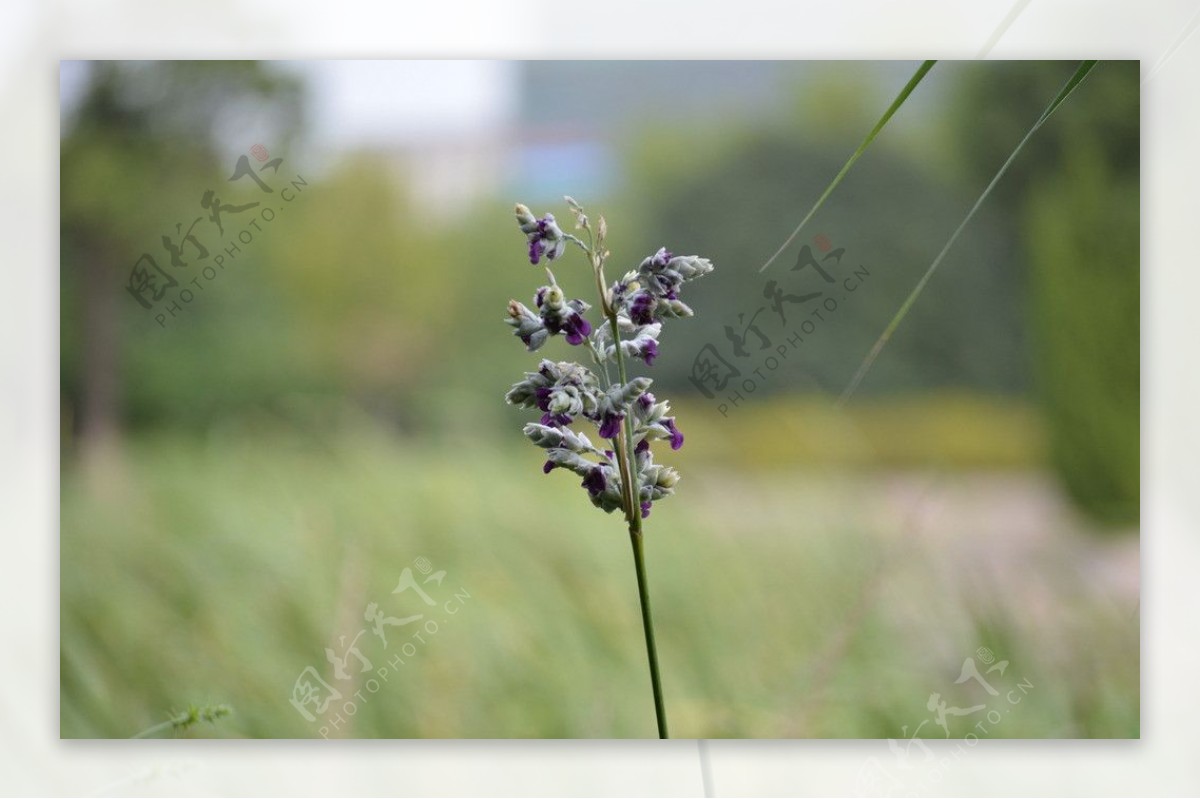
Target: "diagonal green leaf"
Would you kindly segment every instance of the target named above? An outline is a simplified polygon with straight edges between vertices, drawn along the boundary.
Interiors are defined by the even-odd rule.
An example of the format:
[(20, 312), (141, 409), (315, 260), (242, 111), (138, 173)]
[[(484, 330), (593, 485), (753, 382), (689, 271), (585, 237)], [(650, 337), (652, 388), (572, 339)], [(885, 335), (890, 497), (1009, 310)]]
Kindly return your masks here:
[(878, 339), (839, 398), (838, 405), (844, 405), (856, 390), (876, 359), (929, 281), (952, 246), (1030, 139), (1088, 75), (1098, 61), (1082, 61), (1076, 71), (1042, 113), (1000, 168), (950, 237)]
[(759, 272), (763, 272), (789, 247), (801, 230), (824, 203), (859, 158), (934, 65), (936, 60), (927, 60), (921, 65), (868, 134), (817, 200), (810, 210), (775, 253), (760, 267)]

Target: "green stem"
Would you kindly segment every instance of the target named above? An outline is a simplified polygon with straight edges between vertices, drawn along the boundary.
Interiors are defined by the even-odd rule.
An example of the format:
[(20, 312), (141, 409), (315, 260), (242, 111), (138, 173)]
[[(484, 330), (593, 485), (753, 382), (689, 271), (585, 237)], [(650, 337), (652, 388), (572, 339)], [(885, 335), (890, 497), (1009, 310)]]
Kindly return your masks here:
[[(617, 447), (626, 480), (626, 514), (633, 551), (643, 625), (652, 686), (659, 737), (664, 740), (669, 737), (650, 604), (643, 547), (642, 522), (639, 498), (638, 476), (632, 426), (627, 418), (621, 422), (624, 447)], [(606, 309), (613, 339), (619, 379), (622, 386), (628, 383), (627, 371), (622, 351), (617, 315), (606, 300), (601, 264), (594, 262), (603, 307)]]
[(642, 616), (654, 698), (656, 717), (660, 740), (669, 738), (659, 669), (644, 560), (643, 537), (640, 528), (640, 514), (634, 513), (639, 518), (636, 527), (632, 522), (630, 528), (630, 537), (634, 557)]
[(139, 739), (152, 737), (177, 727), (177, 723), (176, 719), (171, 719), (150, 727), (132, 736), (133, 739)]
[[(632, 427), (627, 419), (622, 422), (625, 441), (624, 452), (618, 455), (625, 458), (628, 483), (627, 504), (627, 518), (635, 565), (639, 596), (659, 736), (662, 740), (668, 738), (667, 724), (650, 603), (645, 564), (636, 457), (634, 450)], [(617, 320), (615, 313), (609, 317), (614, 339), (619, 378), (624, 386), (628, 381), (623, 355), (621, 351)]]
[[(623, 481), (624, 503), (634, 558), (639, 597), (659, 735), (661, 739), (669, 738), (650, 605), (643, 546), (642, 523), (639, 498), (638, 476), (632, 427), (628, 417), (621, 421), (621, 429), (612, 441)], [(586, 246), (579, 242), (587, 254), (592, 266), (603, 312), (610, 326), (620, 383), (623, 387), (629, 382), (624, 356), (620, 346), (621, 340), (616, 310), (610, 305), (603, 270), (603, 255), (596, 251), (597, 245), (588, 226), (589, 242)]]
[[(641, 520), (639, 496), (640, 490), (637, 481), (638, 474), (636, 466), (632, 428), (627, 419), (621, 422), (622, 435), (624, 440), (624, 452), (622, 456), (627, 470), (628, 481), (627, 504), (627, 517), (631, 532), (641, 533)], [(620, 338), (618, 321), (615, 311), (608, 317), (615, 345), (615, 358), (617, 363), (620, 386), (627, 385), (628, 379), (624, 358), (620, 346)]]

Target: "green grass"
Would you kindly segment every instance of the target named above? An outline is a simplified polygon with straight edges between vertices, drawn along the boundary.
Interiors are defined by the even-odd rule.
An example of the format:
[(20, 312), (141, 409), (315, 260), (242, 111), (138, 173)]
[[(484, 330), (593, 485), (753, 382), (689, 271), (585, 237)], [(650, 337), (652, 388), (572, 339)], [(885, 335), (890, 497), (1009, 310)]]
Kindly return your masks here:
[[(321, 724), (306, 722), (288, 702), (295, 678), (308, 665), (332, 682), (323, 648), (363, 627), (363, 609), (372, 600), (395, 617), (423, 610), (415, 595), (390, 593), (403, 569), (421, 555), (447, 573), (441, 586), (430, 585), (440, 626), (334, 734), (358, 737), (654, 737), (655, 727), (629, 545), (620, 519), (592, 509), (574, 480), (561, 473), (541, 474), (539, 454), (515, 438), (475, 449), (403, 439), (355, 424), (319, 439), (258, 421), (216, 429), (205, 441), (164, 436), (133, 440), (116, 468), (93, 474), (64, 458), (61, 542), (61, 734), (65, 737), (125, 737), (164, 720), (172, 707), (219, 702), (233, 706), (236, 715), (186, 734), (225, 737), (315, 737)], [(1104, 552), (1066, 516), (1040, 537), (1017, 540), (1008, 570), (989, 548), (1008, 540), (991, 517), (977, 531), (944, 505), (973, 495), (974, 476), (935, 477), (928, 529), (906, 515), (927, 478), (867, 476), (795, 465), (743, 470), (697, 438), (667, 458), (684, 471), (678, 494), (647, 519), (647, 557), (672, 735), (679, 737), (898, 737), (924, 720), (929, 693), (968, 702), (970, 686), (954, 686), (963, 659), (985, 644), (1011, 663), (1003, 682), (1023, 675), (1036, 686), (992, 736), (1126, 737), (1138, 735), (1137, 597), (1118, 597), (1084, 567)], [(361, 649), (377, 671), (399, 648), (407, 629), (391, 628), (388, 650), (368, 631)], [(442, 602), (465, 593), (451, 617)], [(1046, 482), (1034, 474), (1020, 490)]]

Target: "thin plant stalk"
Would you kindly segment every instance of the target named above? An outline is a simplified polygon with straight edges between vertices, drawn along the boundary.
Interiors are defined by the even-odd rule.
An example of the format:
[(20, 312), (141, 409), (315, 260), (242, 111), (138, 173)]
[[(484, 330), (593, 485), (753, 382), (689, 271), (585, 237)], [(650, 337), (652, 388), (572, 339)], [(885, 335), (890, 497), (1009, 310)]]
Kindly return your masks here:
[[(624, 436), (624, 460), (628, 476), (627, 517), (638, 587), (639, 599), (650, 671), (656, 718), (660, 740), (669, 738), (661, 681), (645, 565), (641, 512), (638, 500), (639, 492), (631, 427), (626, 419), (621, 425)], [(614, 312), (609, 318), (616, 344), (616, 358), (621, 384), (627, 383), (626, 369), (621, 351), (617, 320)]]
[(865, 151), (936, 63), (936, 60), (926, 60), (917, 70), (884, 113), (816, 201), (810, 210), (778, 249), (759, 269), (760, 273), (766, 270), (793, 242), (801, 230), (816, 213)]
[[(632, 427), (627, 418), (621, 422), (618, 437), (614, 442), (625, 487), (625, 509), (634, 561), (643, 626), (651, 679), (657, 725), (660, 739), (669, 737), (650, 602), (644, 552), (641, 511), (639, 501), (638, 471), (636, 467)], [(609, 323), (614, 341), (615, 356), (620, 384), (625, 385), (628, 381), (625, 359), (620, 346), (621, 340), (617, 315), (609, 300), (605, 285), (602, 256), (589, 247), (588, 251), (595, 273), (602, 307)]]
[(133, 739), (139, 739), (155, 737), (161, 733), (179, 728), (174, 718), (145, 729), (130, 737)]
[[(602, 374), (572, 362), (541, 361), (537, 372), (529, 372), (505, 394), (507, 403), (544, 412), (540, 423), (527, 423), (522, 431), (533, 444), (547, 451), (543, 473), (562, 468), (581, 477), (592, 504), (607, 513), (623, 510), (632, 548), (658, 734), (664, 740), (669, 734), (649, 594), (642, 520), (657, 502), (673, 494), (680, 474), (671, 466), (654, 463), (651, 440), (667, 440), (675, 451), (685, 442), (666, 401), (658, 402), (649, 390), (654, 381), (645, 375), (630, 378), (627, 360), (637, 357), (649, 365), (658, 354), (658, 339), (664, 319), (685, 318), (694, 314), (676, 293), (684, 283), (713, 272), (713, 262), (697, 255), (675, 255), (662, 246), (610, 287), (605, 278), (607, 224), (601, 215), (593, 226), (582, 207), (570, 196), (564, 198), (587, 240), (562, 231), (551, 213), (539, 219), (525, 204), (515, 204), (515, 218), (528, 243), (530, 264), (558, 258), (569, 244), (577, 245), (586, 255), (600, 300), (602, 321), (594, 327), (582, 315), (591, 306), (579, 299), (568, 299), (547, 269), (551, 283), (536, 290), (537, 313), (515, 300), (509, 300), (507, 322), (531, 353), (551, 337), (562, 334), (571, 346), (584, 343)], [(578, 416), (596, 424), (607, 449), (598, 449), (581, 433), (568, 429)], [(616, 375), (609, 375), (608, 360), (616, 360)], [(629, 337), (622, 342), (623, 328)]]
[(1016, 146), (967, 213), (874, 344), (837, 401), (838, 407), (844, 406), (856, 390), (877, 358), (905, 317), (934, 274), (953, 245), (1027, 143), (1096, 66), (1097, 60), (1086, 60), (1081, 62), (1075, 72)]
[(646, 574), (640, 517), (630, 523), (630, 535), (636, 571), (645, 638), (650, 669), (656, 716), (660, 739), (665, 739), (669, 737), (661, 683)]

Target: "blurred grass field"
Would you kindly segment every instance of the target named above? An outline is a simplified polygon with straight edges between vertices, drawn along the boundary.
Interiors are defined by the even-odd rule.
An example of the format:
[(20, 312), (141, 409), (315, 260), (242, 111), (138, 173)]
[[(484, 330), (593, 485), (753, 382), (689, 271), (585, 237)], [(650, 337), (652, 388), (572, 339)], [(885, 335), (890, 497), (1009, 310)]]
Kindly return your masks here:
[[(65, 737), (128, 737), (192, 702), (228, 702), (236, 715), (187, 735), (227, 737), (318, 737), (413, 737), (648, 737), (654, 723), (629, 544), (620, 519), (593, 510), (572, 478), (539, 472), (540, 458), (521, 439), (407, 438), (339, 409), (322, 419), (320, 435), (285, 415), (255, 415), (216, 425), (203, 437), (161, 434), (136, 437), (103, 465), (64, 460), (61, 535), (61, 735)], [(1091, 536), (1049, 476), (1035, 469), (1039, 436), (1030, 414), (958, 398), (892, 413), (890, 427), (868, 406), (847, 416), (815, 405), (765, 403), (725, 420), (698, 407), (680, 411), (689, 445), (667, 457), (685, 474), (677, 496), (657, 506), (648, 522), (646, 553), (673, 737), (902, 737), (931, 716), (926, 704), (932, 692), (962, 708), (980, 699), (976, 685), (956, 685), (964, 660), (986, 646), (1009, 666), (986, 679), (1007, 690), (1023, 680), (1033, 686), (987, 737), (1136, 737), (1139, 733), (1138, 679), (1137, 537)], [(370, 601), (396, 617), (422, 610), (413, 594), (391, 594), (401, 572), (420, 556), (447, 575), (431, 586), (439, 628), (372, 693), (352, 660), (350, 681), (337, 681), (323, 651), (360, 631)], [(349, 697), (357, 689), (366, 697), (338, 729), (304, 719), (289, 702), (296, 677), (309, 665)], [(388, 628), (388, 649), (368, 631), (359, 643), (374, 672), (398, 654), (409, 628)], [(979, 718), (950, 718), (949, 735), (961, 738)], [(971, 459), (971, 439), (995, 454), (989, 467)], [(920, 734), (940, 738), (944, 731), (927, 723)], [(441, 602), (463, 594), (451, 616)]]

